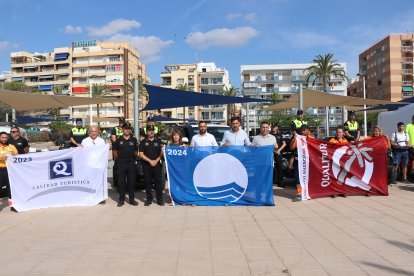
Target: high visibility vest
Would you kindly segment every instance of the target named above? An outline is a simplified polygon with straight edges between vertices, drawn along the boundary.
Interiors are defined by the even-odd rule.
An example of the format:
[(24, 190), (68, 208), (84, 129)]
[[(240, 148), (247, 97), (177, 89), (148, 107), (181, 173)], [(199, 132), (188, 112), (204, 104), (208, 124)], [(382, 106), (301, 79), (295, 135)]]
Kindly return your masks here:
[(293, 120), (294, 125), (295, 123), (296, 129), (299, 129), (302, 125), (306, 125), (308, 124), (307, 121), (301, 121), (297, 119)]
[[(157, 134), (158, 132), (158, 127), (156, 126), (154, 126), (154, 133)], [(144, 129), (144, 133), (147, 134), (147, 131), (145, 127)]]
[(87, 129), (85, 128), (79, 128), (75, 127), (71, 129), (73, 130), (72, 131), (73, 135), (79, 136), (84, 135), (86, 135), (87, 131)]
[(355, 121), (352, 123), (351, 121), (347, 121), (348, 130), (351, 131), (358, 131), (359, 125), (357, 124), (359, 123)]
[(115, 134), (117, 138), (122, 136), (123, 134), (122, 127), (121, 129), (118, 125), (117, 127), (115, 127), (116, 134)]

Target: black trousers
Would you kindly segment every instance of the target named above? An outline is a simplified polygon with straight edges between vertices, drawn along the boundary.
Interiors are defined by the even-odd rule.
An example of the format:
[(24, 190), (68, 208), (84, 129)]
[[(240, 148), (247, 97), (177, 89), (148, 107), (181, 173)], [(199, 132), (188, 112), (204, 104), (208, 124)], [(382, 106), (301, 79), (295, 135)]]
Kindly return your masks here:
[(274, 174), (274, 178), (273, 182), (278, 184), (278, 186), (284, 186), (283, 183), (283, 179), (282, 162), (282, 158), (281, 154), (276, 155), (275, 153), (274, 157), (275, 161)]
[(11, 192), (9, 180), (8, 175), (7, 168), (0, 168), (0, 188), (6, 187), (6, 192), (9, 199), (11, 199)]
[(136, 176), (136, 171), (135, 160), (133, 159), (128, 159), (124, 160), (120, 158), (117, 162), (118, 189), (119, 197), (119, 201), (125, 201), (125, 197), (126, 187), (128, 188), (129, 200), (131, 201), (135, 199), (134, 190), (135, 192)]
[(114, 159), (113, 172), (113, 185), (116, 187), (118, 187), (118, 160), (116, 159)]
[(151, 167), (147, 162), (143, 162), (143, 166), (142, 164), (143, 169), (144, 179), (146, 187), (146, 192), (147, 200), (152, 200), (153, 198), (152, 192), (153, 182), (154, 180), (157, 201), (162, 201), (162, 193), (164, 189), (164, 186), (162, 182), (162, 164), (158, 163), (155, 167)]

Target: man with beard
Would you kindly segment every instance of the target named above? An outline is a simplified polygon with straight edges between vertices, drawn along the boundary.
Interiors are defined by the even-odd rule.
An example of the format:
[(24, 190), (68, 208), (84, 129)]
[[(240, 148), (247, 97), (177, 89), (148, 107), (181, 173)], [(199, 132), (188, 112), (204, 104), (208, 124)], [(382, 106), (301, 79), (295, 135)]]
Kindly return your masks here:
[(214, 146), (218, 146), (217, 142), (214, 136), (211, 134), (207, 132), (207, 123), (204, 121), (199, 121), (198, 125), (199, 129), (199, 133), (193, 136), (191, 142), (190, 146), (193, 147), (197, 147)]

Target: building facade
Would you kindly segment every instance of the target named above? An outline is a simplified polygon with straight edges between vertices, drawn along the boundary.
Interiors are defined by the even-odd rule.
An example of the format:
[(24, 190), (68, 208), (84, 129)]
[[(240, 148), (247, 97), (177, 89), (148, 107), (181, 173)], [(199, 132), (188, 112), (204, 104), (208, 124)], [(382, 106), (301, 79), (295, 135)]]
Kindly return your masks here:
[[(292, 95), (299, 92), (300, 84), (311, 89), (324, 91), (322, 82), (315, 82), (314, 86), (311, 78), (309, 84), (306, 80), (308, 73), (307, 68), (315, 64), (270, 64), (268, 65), (245, 65), (241, 66), (241, 84), (243, 96), (263, 99), (267, 98), (272, 99), (286, 100)], [(249, 104), (248, 111), (244, 113), (243, 118), (247, 127), (248, 120), (249, 131), (259, 129), (259, 121), (269, 118), (269, 114), (263, 109), (263, 105), (254, 104)], [(332, 78), (328, 88), (328, 93), (333, 93), (339, 95), (346, 95), (347, 91), (347, 81), (341, 78)], [(337, 125), (342, 124), (343, 117), (341, 108), (331, 108), (329, 112), (329, 124), (330, 128), (336, 127)], [(309, 108), (306, 112), (310, 115), (318, 116), (322, 134), (326, 121), (326, 113), (325, 108)], [(340, 63), (338, 69), (342, 69), (346, 72), (346, 63)]]
[(406, 34), (391, 34), (383, 38), (359, 54), (359, 70), (361, 77), (365, 78), (366, 97), (372, 99), (377, 99), (393, 101), (398, 101), (413, 96), (413, 77), (414, 33), (408, 33)]
[[(32, 86), (43, 92), (51, 94), (61, 94), (71, 96), (90, 97), (90, 88), (95, 85), (104, 85), (107, 89), (107, 96), (126, 99), (124, 101), (111, 104), (103, 104), (98, 117), (109, 118), (101, 123), (101, 127), (111, 127), (117, 124), (117, 117), (133, 118), (133, 105), (129, 82), (139, 76), (149, 81), (146, 75), (146, 68), (140, 59), (138, 52), (128, 44), (124, 43), (105, 42), (93, 41), (78, 41), (72, 43), (72, 47), (60, 48), (55, 48), (53, 52), (45, 53), (11, 52), (11, 80), (17, 82), (24, 82), (27, 86)], [(73, 118), (86, 118), (90, 115), (88, 106), (79, 106), (62, 109), (61, 114)], [(92, 116), (97, 116), (97, 107), (93, 106)]]
[[(164, 70), (161, 74), (162, 82), (162, 86), (175, 89), (177, 86), (186, 84), (195, 92), (211, 94), (222, 94), (223, 89), (231, 87), (228, 71), (223, 68), (218, 68), (215, 63), (209, 63), (199, 62), (201, 63), (187, 64), (177, 64), (165, 66)], [(175, 118), (185, 118), (191, 120), (204, 120), (210, 123), (214, 123), (225, 124), (227, 121), (227, 106), (223, 105), (209, 105), (205, 106), (181, 108), (163, 109), (162, 115), (165, 116)]]

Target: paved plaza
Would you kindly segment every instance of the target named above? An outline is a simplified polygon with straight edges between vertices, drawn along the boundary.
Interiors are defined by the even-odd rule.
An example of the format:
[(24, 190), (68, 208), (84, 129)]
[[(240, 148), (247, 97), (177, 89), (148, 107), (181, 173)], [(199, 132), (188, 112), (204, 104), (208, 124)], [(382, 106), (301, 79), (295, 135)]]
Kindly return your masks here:
[(117, 194), (111, 189), (106, 205), (89, 207), (53, 208), (17, 213), (11, 212), (2, 198), (0, 214), (0, 275), (307, 275), (414, 275), (414, 184), (390, 187), (390, 197), (351, 196), (347, 198), (326, 198), (296, 203), (292, 202), (293, 188), (274, 188), (275, 207), (177, 207), (152, 205), (148, 208), (143, 205), (144, 191), (137, 192), (140, 206), (134, 207), (127, 204), (121, 208), (116, 207)]

